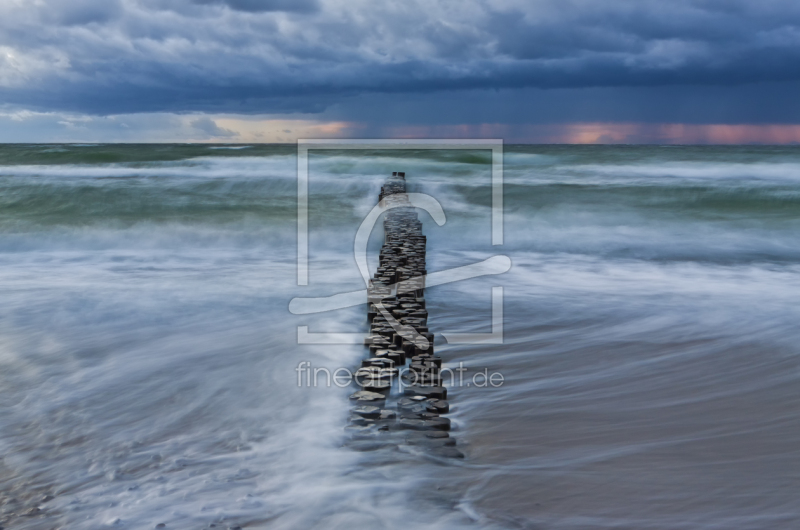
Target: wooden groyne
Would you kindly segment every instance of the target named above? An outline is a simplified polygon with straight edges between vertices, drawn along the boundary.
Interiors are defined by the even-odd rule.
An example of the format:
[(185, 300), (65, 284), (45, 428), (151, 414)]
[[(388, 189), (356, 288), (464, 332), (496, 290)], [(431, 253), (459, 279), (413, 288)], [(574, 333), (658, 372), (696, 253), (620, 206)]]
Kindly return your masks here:
[(426, 236), (422, 234), (422, 224), (410, 202), (406, 190), (405, 173), (395, 172), (382, 187), (379, 199), (387, 210), (384, 220), (385, 239), (380, 254), (379, 265), (368, 287), (368, 319), (371, 329), (364, 342), (369, 352), (355, 373), (355, 382), (362, 388), (349, 397), (354, 404), (347, 429), (352, 433), (351, 446), (356, 449), (367, 450), (390, 446), (417, 446), (439, 457), (463, 458), (463, 454), (455, 448), (456, 442), (449, 434), (452, 422), (444, 416), (451, 410), (441, 375), (442, 359), (435, 355), (434, 338), (428, 327), (428, 313), (424, 296), (426, 268)]

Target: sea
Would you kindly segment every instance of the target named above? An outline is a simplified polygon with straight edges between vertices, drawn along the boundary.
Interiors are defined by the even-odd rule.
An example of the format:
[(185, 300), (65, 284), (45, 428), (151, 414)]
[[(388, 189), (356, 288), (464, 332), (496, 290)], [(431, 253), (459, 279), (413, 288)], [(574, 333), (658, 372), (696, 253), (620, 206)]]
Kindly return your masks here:
[[(492, 159), (489, 150), (310, 150), (308, 162), (308, 285), (298, 283), (298, 161), (296, 145), (6, 144), (0, 146), (0, 526), (6, 530), (188, 529), (274, 529), (797, 530), (800, 521), (800, 147), (740, 146), (503, 146), (503, 244), (492, 242)], [(307, 314), (292, 314), (290, 301), (365, 289), (354, 254), (355, 232), (376, 203), (381, 185), (393, 171), (405, 172), (410, 191), (436, 198), (447, 217), (441, 226), (420, 209), (430, 274), (505, 255), (511, 270), (427, 288), (425, 296), (437, 353), (449, 368), (463, 368), (467, 377), (449, 385), (453, 436), (465, 458), (440, 458), (405, 444), (373, 451), (354, 450), (346, 430), (352, 388), (301, 378), (300, 364), (322, 371), (356, 367), (366, 352), (361, 344), (309, 344), (300, 333), (367, 333), (365, 305)], [(465, 344), (446, 341), (445, 334), (495, 332), (493, 340)], [(368, 245), (369, 268), (374, 271), (383, 234), (377, 225)], [(492, 305), (497, 286), (503, 288), (500, 308)], [(502, 309), (500, 328), (492, 328), (496, 309)], [(478, 374), (497, 375), (490, 386)]]

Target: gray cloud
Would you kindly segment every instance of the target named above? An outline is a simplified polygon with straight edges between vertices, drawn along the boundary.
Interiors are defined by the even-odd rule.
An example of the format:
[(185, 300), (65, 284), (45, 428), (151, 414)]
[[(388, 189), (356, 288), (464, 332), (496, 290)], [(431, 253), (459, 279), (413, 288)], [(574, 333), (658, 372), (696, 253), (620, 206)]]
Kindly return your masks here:
[[(357, 115), (358, 108), (348, 103), (373, 96), (385, 102), (417, 94), (434, 101), (458, 93), (490, 93), (491, 89), (520, 94), (542, 89), (573, 98), (561, 107), (581, 106), (580, 93), (617, 89), (618, 98), (609, 95), (607, 106), (631, 112), (625, 101), (663, 101), (661, 109), (640, 108), (640, 115), (669, 115), (671, 100), (675, 116), (682, 113), (694, 94), (707, 99), (705, 92), (744, 85), (758, 99), (759, 87), (783, 83), (788, 87), (800, 79), (800, 4), (792, 0), (675, 0), (668, 3), (653, 0), (596, 2), (587, 0), (464, 0), (456, 4), (442, 0), (409, 0), (377, 3), (358, 0), (117, 0), (48, 1), (37, 3), (5, 3), (0, 6), (0, 100), (9, 106), (97, 114), (156, 112), (311, 113), (350, 108)], [(757, 110), (765, 104), (754, 99), (752, 120), (766, 119)], [(660, 91), (662, 100), (640, 96)], [(522, 98), (512, 103), (518, 107), (527, 103)]]
[(237, 133), (233, 131), (219, 127), (213, 120), (208, 117), (202, 117), (191, 121), (190, 123), (191, 127), (205, 134), (207, 138), (231, 138), (237, 136)]
[(94, 0), (71, 0), (67, 2), (60, 2), (49, 5), (47, 10), (42, 11), (43, 19), (51, 24), (72, 26), (74, 25), (105, 24), (123, 13), (119, 0), (108, 0), (104, 2), (98, 2)]
[(318, 9), (318, 4), (316, 0), (190, 0), (196, 4), (207, 4), (224, 5), (234, 10), (248, 12), (270, 12), (274, 11), (295, 12), (311, 12)]

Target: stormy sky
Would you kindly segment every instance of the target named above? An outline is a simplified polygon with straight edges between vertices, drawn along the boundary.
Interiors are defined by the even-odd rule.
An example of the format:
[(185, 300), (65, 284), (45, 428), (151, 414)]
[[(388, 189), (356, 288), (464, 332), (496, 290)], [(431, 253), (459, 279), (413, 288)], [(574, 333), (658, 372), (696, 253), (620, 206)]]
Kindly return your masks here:
[(522, 142), (800, 143), (800, 3), (795, 0), (459, 0), (0, 0), (0, 141), (291, 141), (298, 137), (489, 137)]

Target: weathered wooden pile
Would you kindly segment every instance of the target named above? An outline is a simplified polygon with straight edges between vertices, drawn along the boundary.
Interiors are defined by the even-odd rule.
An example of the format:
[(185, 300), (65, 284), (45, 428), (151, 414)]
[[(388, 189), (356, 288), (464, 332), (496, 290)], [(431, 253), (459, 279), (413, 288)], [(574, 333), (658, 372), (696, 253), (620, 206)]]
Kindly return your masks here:
[(455, 448), (456, 442), (449, 435), (451, 424), (449, 418), (443, 417), (450, 409), (441, 373), (442, 359), (434, 354), (434, 335), (428, 329), (428, 314), (424, 297), (426, 266), (426, 236), (422, 234), (422, 225), (406, 194), (405, 174), (401, 172), (392, 175), (382, 187), (379, 199), (388, 208), (384, 221), (385, 241), (380, 253), (380, 263), (368, 289), (368, 317), (370, 332), (364, 341), (370, 353), (355, 373), (355, 382), (362, 388), (349, 398), (355, 403), (347, 429), (352, 433), (351, 446), (362, 451), (391, 446), (415, 446), (424, 448), (435, 456), (463, 458), (463, 454)]

